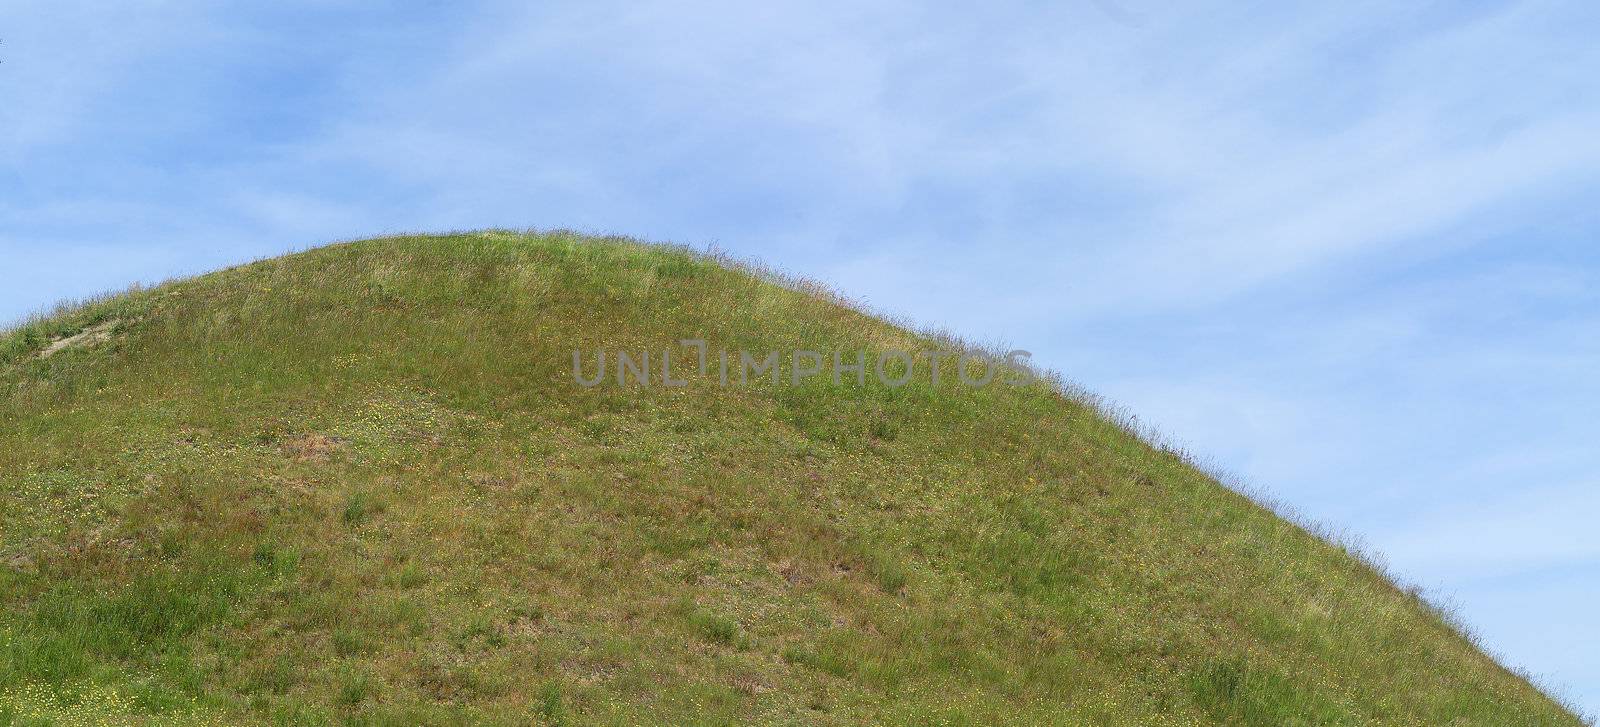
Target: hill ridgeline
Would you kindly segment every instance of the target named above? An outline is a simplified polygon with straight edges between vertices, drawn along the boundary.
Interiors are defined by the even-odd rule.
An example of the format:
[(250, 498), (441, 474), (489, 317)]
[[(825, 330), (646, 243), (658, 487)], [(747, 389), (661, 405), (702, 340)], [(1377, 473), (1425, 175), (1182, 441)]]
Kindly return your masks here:
[(1579, 725), (1569, 711), (1482, 653), (1440, 614), (1345, 551), (1276, 516), (1106, 416), (1092, 401), (1027, 368), (1025, 352), (987, 352), (883, 322), (818, 289), (676, 248), (558, 233), (492, 232), (343, 243), (64, 308), (0, 335), (0, 724), (1099, 725)]

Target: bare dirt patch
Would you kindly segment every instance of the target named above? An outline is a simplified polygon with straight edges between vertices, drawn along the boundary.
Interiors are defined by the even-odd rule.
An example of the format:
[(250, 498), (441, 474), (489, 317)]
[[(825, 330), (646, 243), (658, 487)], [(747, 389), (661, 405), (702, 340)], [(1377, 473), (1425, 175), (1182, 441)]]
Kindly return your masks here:
[(72, 348), (83, 347), (88, 347), (111, 340), (114, 331), (118, 325), (122, 323), (122, 319), (113, 319), (93, 326), (71, 336), (54, 341), (42, 350), (39, 354), (40, 359), (48, 358), (61, 351)]
[(346, 448), (349, 440), (339, 437), (312, 433), (299, 436), (286, 441), (280, 446), (283, 453), (299, 462), (318, 461), (326, 461), (335, 453)]
[(13, 554), (0, 555), (0, 564), (13, 570), (25, 573), (33, 573), (37, 572), (37, 564), (35, 558), (28, 554), (24, 553), (11, 553)]

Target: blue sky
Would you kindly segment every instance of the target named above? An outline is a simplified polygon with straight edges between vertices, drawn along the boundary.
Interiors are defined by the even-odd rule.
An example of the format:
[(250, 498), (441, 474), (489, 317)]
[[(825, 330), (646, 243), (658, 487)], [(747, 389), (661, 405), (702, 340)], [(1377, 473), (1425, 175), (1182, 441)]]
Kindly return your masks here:
[(1600, 246), (1600, 43), (1600, 5), (1583, 2), (1154, 3), (1148, 0), (961, 3), (896, 2), (804, 3), (208, 2), (5, 0), (0, 30), (0, 322), (76, 297), (346, 238), (391, 232), (491, 227), (567, 227), (719, 247), (828, 282), (882, 310), (988, 342), (1013, 344), (1314, 518), (1366, 540), (1403, 576), (1453, 599), (1493, 652), (1541, 676), (1588, 711), (1600, 711), (1600, 479)]

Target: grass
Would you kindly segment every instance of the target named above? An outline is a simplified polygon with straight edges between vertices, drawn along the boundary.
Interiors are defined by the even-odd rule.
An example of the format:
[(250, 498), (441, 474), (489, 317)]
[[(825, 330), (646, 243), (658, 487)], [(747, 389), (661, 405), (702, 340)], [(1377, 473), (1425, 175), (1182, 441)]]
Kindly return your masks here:
[[(791, 387), (789, 373), (728, 387), (695, 375), (684, 388), (576, 384), (572, 350), (660, 351), (683, 338), (704, 338), (714, 351), (954, 349), (960, 342), (893, 326), (806, 284), (669, 247), (559, 233), (490, 232), (341, 244), (61, 309), (0, 336), (0, 591), (0, 723), (460, 724), (1573, 725), (1578, 718), (1464, 639), (1447, 618), (1349, 553), (1231, 491), (1175, 453), (1147, 443), (1091, 399), (1049, 381), (976, 389), (917, 370), (902, 388), (818, 375)], [(111, 321), (109, 335), (39, 357), (51, 343)]]

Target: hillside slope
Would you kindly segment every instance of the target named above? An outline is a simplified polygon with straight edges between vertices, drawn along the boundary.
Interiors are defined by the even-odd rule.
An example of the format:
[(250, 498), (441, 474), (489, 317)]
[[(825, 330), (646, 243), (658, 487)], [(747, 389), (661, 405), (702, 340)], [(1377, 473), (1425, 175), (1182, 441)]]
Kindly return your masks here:
[(935, 386), (923, 366), (904, 387), (821, 376), (727, 385), (691, 370), (683, 387), (577, 383), (573, 349), (592, 375), (596, 350), (695, 355), (679, 339), (704, 338), (712, 351), (928, 351), (953, 345), (899, 329), (816, 295), (670, 248), (560, 234), (483, 233), (341, 244), (98, 301), (15, 329), (0, 344), (0, 722), (133, 723), (610, 724), (1575, 725), (1576, 718), (1462, 639), (1431, 610), (1346, 554), (1270, 514), (1047, 384), (968, 386), (948, 374)]

